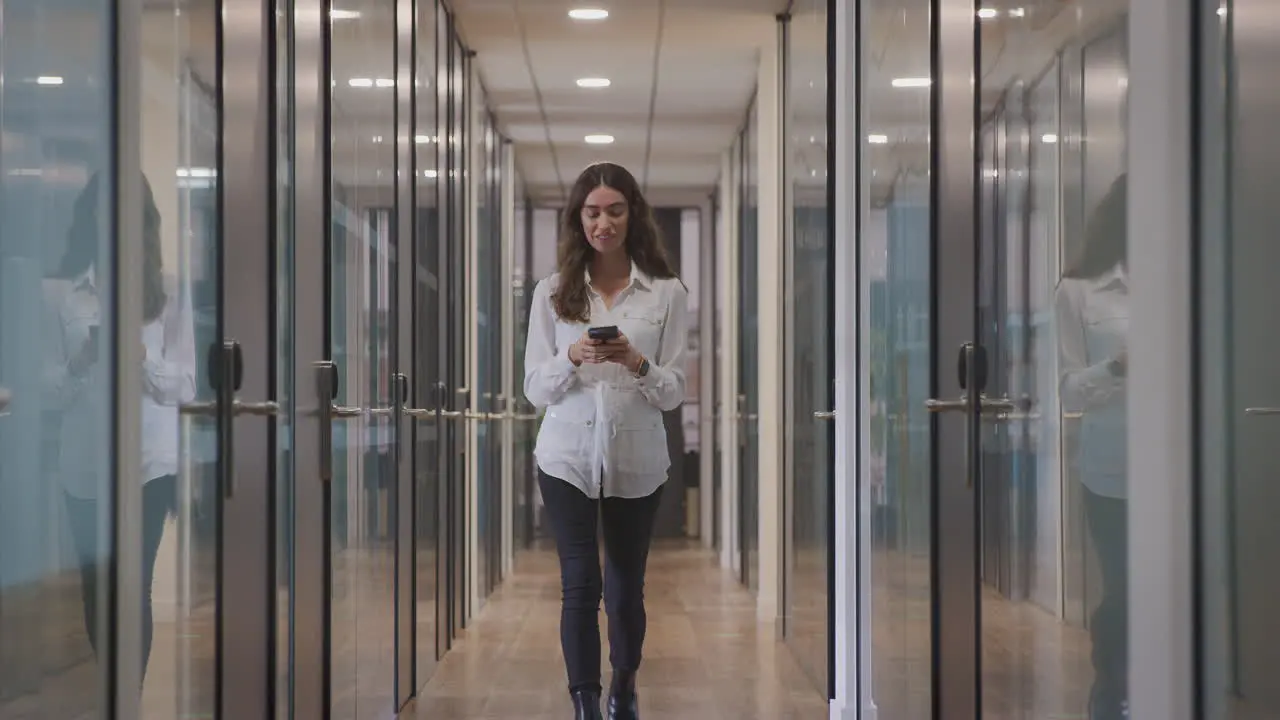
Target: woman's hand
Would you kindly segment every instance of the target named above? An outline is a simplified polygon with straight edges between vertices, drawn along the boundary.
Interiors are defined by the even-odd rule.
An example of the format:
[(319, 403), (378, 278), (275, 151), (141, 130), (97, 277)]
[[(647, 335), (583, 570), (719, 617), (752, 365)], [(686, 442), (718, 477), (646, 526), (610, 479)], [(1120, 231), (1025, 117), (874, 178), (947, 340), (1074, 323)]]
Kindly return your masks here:
[(612, 350), (606, 357), (606, 361), (620, 364), (633, 374), (637, 372), (644, 359), (643, 355), (631, 345), (625, 335), (620, 335), (615, 339), (609, 341), (604, 345)]
[(577, 367), (586, 364), (599, 364), (611, 361), (611, 356), (616, 351), (611, 347), (611, 343), (606, 341), (593, 339), (585, 334), (569, 348), (569, 358)]

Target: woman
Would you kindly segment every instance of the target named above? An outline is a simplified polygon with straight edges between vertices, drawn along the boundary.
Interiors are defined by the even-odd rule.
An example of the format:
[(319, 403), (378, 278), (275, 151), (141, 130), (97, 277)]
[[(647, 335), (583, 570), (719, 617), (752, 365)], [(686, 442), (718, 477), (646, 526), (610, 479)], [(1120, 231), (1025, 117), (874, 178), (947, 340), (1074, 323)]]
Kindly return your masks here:
[(1126, 394), (1128, 365), (1127, 340), (1129, 322), (1126, 199), (1127, 176), (1121, 174), (1103, 198), (1086, 228), (1083, 251), (1074, 267), (1064, 275), (1056, 297), (1062, 410), (1081, 417), (1077, 465), (1084, 491), (1084, 511), (1102, 575), (1101, 600), (1091, 618), (1092, 660), (1095, 674), (1088, 713), (1091, 720), (1118, 720), (1127, 716), (1127, 455)]
[[(106, 581), (104, 566), (110, 559), (111, 501), (98, 502), (110, 485), (112, 476), (105, 445), (112, 421), (109, 400), (117, 373), (105, 359), (109, 341), (98, 336), (103, 308), (97, 273), (101, 228), (108, 227), (109, 214), (103, 211), (99, 175), (94, 175), (75, 202), (68, 242), (58, 273), (70, 286), (59, 312), (60, 342), (54, 342), (54, 356), (46, 374), (46, 390), (60, 417), (60, 469), (71, 530), (79, 556), (86, 631), (97, 654), (104, 623), (111, 619), (99, 616), (99, 581)], [(141, 414), (142, 556), (142, 653), (144, 678), (150, 653), (153, 627), (151, 591), (155, 563), (166, 519), (175, 508), (179, 434), (178, 405), (195, 396), (195, 355), (191, 310), (163, 277), (159, 213), (149, 185), (144, 178), (142, 296)]]
[[(601, 667), (598, 611), (602, 590), (609, 621), (610, 662), (613, 672), (607, 712), (612, 720), (631, 720), (639, 716), (635, 685), (646, 628), (643, 586), (652, 531), (670, 461), (662, 412), (677, 409), (684, 400), (687, 290), (669, 264), (650, 208), (632, 174), (616, 164), (602, 163), (588, 167), (577, 179), (562, 217), (557, 272), (539, 283), (534, 291), (526, 352), (525, 396), (545, 414), (535, 449), (540, 489), (555, 535), (563, 585), (561, 639), (576, 720), (600, 719)], [(602, 517), (606, 561), (602, 579), (597, 542), (597, 517)], [(618, 328), (614, 339), (592, 339), (588, 328)]]

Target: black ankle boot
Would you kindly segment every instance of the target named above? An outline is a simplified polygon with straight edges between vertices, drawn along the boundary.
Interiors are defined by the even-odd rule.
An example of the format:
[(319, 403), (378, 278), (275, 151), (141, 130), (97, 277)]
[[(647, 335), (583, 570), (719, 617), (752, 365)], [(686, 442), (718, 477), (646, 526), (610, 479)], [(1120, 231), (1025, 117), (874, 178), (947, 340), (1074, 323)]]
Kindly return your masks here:
[(639, 720), (638, 697), (634, 692), (628, 697), (624, 697), (611, 695), (608, 700), (608, 716), (609, 720)]
[(572, 696), (575, 713), (574, 720), (602, 720), (600, 705), (600, 695), (598, 691), (592, 690), (573, 691)]
[(607, 705), (608, 720), (639, 720), (638, 701), (635, 684), (635, 672), (615, 670)]

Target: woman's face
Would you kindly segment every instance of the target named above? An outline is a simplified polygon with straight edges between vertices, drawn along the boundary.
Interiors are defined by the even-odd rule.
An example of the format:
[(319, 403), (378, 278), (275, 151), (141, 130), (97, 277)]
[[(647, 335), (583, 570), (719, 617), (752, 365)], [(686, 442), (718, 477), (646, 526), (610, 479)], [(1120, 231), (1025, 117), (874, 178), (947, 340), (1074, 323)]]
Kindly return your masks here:
[(603, 185), (593, 190), (586, 198), (581, 214), (584, 233), (593, 249), (602, 254), (610, 254), (623, 248), (627, 234), (629, 215), (628, 205), (622, 194), (614, 189)]

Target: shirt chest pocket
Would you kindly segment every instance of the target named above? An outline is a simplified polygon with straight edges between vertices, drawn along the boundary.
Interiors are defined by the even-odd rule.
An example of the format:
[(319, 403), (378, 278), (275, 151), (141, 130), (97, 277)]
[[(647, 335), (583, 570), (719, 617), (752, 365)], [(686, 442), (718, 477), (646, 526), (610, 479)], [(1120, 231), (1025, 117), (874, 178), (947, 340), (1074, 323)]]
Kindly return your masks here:
[(1119, 308), (1101, 306), (1088, 308), (1084, 314), (1085, 336), (1089, 361), (1094, 362), (1115, 356), (1125, 348), (1129, 326), (1129, 317)]
[(646, 355), (652, 357), (657, 355), (662, 337), (665, 314), (661, 308), (641, 306), (633, 308), (626, 308), (621, 311), (619, 322), (620, 328), (634, 346)]

